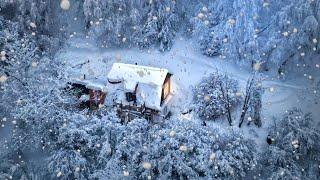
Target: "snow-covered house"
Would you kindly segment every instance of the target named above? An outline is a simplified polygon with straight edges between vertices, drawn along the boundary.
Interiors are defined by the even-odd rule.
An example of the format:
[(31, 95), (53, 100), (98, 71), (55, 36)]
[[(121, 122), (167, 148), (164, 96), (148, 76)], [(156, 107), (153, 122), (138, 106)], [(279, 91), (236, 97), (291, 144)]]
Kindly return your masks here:
[(115, 97), (114, 102), (118, 110), (118, 114), (129, 118), (136, 116), (143, 116), (149, 119), (155, 119), (162, 118), (166, 117), (169, 113), (169, 109), (171, 94), (171, 78), (172, 74), (166, 69), (144, 66), (120, 63), (114, 63), (107, 77), (110, 84), (108, 87), (114, 87), (117, 92)]

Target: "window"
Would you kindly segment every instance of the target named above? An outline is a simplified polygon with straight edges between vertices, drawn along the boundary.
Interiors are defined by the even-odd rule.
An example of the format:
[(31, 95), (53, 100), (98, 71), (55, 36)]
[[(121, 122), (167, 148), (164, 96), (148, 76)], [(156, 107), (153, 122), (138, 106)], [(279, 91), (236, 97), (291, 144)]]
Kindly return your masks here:
[(126, 96), (126, 100), (129, 102), (133, 101), (136, 102), (136, 95), (134, 93), (130, 92), (126, 92), (125, 94)]
[(164, 83), (163, 88), (163, 100), (165, 100), (170, 93), (170, 81), (168, 80)]

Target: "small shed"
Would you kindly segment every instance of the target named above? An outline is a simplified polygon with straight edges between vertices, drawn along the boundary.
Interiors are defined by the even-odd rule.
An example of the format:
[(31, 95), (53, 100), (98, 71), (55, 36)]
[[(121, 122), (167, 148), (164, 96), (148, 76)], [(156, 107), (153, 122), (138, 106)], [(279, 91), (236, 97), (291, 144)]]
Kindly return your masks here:
[(73, 79), (72, 82), (72, 86), (81, 88), (83, 92), (82, 93), (82, 97), (85, 96), (87, 96), (88, 97), (83, 99), (86, 101), (88, 101), (90, 106), (97, 106), (104, 103), (107, 91), (107, 83), (105, 79), (102, 79), (94, 78), (92, 79)]
[[(171, 78), (172, 74), (167, 70), (168, 69), (129, 64), (119, 63), (114, 63), (109, 73), (107, 78), (109, 83), (114, 85), (118, 85), (120, 91), (123, 95), (117, 96), (116, 103), (121, 106), (121, 110), (140, 111), (146, 110), (149, 111), (151, 116), (155, 115), (165, 117), (168, 113), (168, 106), (170, 99), (172, 85), (171, 82)], [(139, 109), (140, 106), (142, 109)]]

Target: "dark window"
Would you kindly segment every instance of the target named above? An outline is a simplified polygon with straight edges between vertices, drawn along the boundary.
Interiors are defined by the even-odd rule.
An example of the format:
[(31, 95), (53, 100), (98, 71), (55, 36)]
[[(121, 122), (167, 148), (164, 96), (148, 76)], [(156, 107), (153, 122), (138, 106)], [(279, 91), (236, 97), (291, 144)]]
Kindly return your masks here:
[(130, 92), (126, 92), (125, 95), (126, 93), (126, 100), (129, 102), (133, 101), (136, 102), (136, 95), (135, 94)]

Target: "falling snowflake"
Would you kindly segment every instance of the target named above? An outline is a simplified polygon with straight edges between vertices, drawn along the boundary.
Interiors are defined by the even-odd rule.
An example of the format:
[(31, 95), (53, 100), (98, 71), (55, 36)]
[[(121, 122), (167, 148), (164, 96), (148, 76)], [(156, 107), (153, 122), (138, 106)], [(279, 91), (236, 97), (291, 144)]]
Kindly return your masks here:
[(171, 10), (170, 7), (166, 7), (165, 11), (166, 9), (166, 12), (169, 12)]
[(314, 45), (315, 44), (318, 42), (316, 38), (314, 38), (313, 41)]
[(63, 173), (59, 171), (56, 176), (59, 178), (62, 174)]
[(1, 51), (0, 55), (1, 53), (1, 56), (5, 56), (6, 55), (6, 51)]
[(304, 58), (305, 54), (303, 51), (300, 55), (301, 55), (302, 58), (303, 56)]
[(176, 133), (174, 132), (176, 131), (170, 131), (169, 135), (170, 137), (174, 137)]
[(253, 20), (257, 20), (258, 16), (256, 15), (254, 15), (253, 18)]
[(269, 90), (270, 92), (274, 92), (274, 88), (272, 87), (270, 87)]
[(179, 150), (183, 152), (187, 151), (187, 147), (183, 145), (182, 144), (179, 148)]
[(129, 172), (127, 171), (123, 171), (123, 175), (127, 177), (128, 175), (129, 177)]
[(290, 34), (286, 31), (281, 34), (286, 37)]
[(80, 170), (79, 166), (78, 168), (77, 166), (75, 169), (76, 172), (79, 172)]
[(197, 16), (200, 20), (201, 19), (204, 17), (204, 14), (200, 12)]
[(204, 99), (206, 102), (210, 101), (210, 96), (209, 95), (205, 95), (204, 98)]
[(205, 5), (202, 9), (202, 11), (207, 12), (208, 10), (208, 9)]
[(32, 67), (37, 67), (38, 63), (37, 62), (33, 62), (31, 63)]
[(61, 0), (60, 5), (60, 7), (64, 10), (69, 10), (70, 6), (70, 4), (69, 0)]
[(228, 22), (230, 25), (234, 25), (236, 22), (236, 20), (234, 19), (229, 19)]
[(293, 139), (292, 144), (295, 149), (299, 148), (299, 141), (298, 140), (294, 140)]
[(143, 162), (142, 165), (144, 169), (151, 169), (151, 164), (148, 162)]
[(207, 20), (205, 20), (204, 23), (207, 27), (209, 25), (209, 21)]
[(293, 30), (294, 33), (297, 33), (298, 31), (297, 27), (296, 29), (295, 27)]
[(228, 41), (227, 37), (226, 39), (225, 37), (223, 40), (224, 43), (227, 43)]
[(30, 27), (35, 28), (36, 28), (36, 24), (33, 22), (31, 22), (30, 25)]
[(242, 93), (238, 91), (238, 92), (235, 93), (235, 95), (239, 97), (242, 96)]
[(214, 153), (210, 154), (209, 160), (210, 159), (211, 161), (215, 160), (215, 156), (216, 157), (215, 153)]
[(8, 79), (6, 75), (2, 75), (0, 78), (0, 83), (5, 83), (7, 79)]

